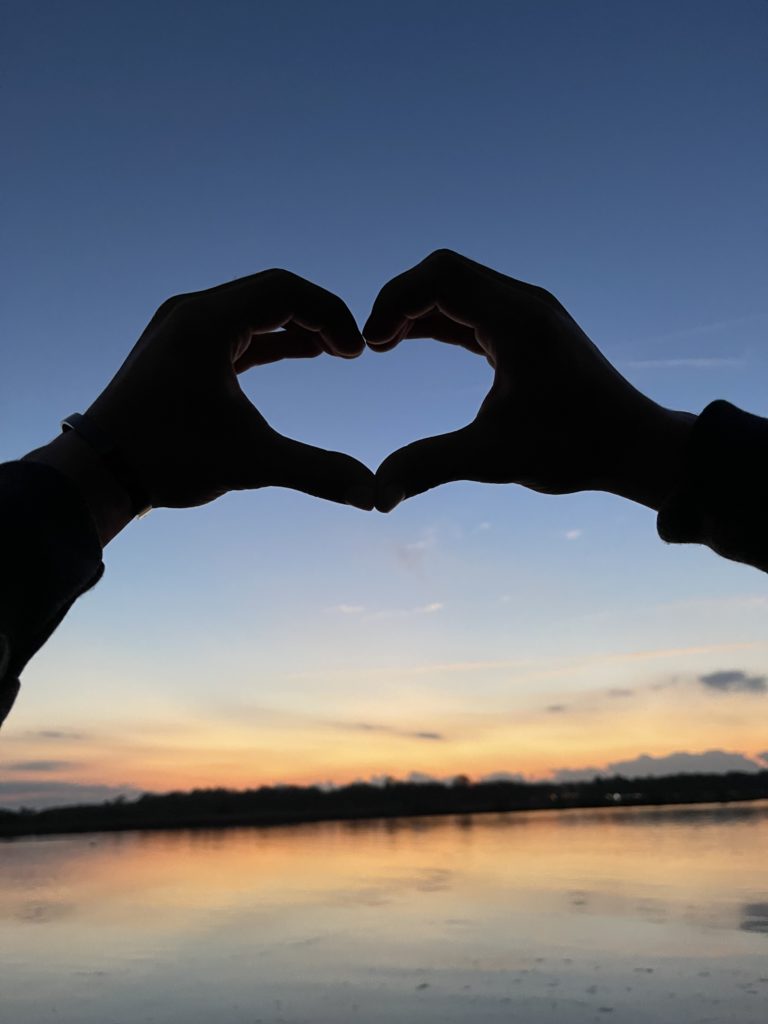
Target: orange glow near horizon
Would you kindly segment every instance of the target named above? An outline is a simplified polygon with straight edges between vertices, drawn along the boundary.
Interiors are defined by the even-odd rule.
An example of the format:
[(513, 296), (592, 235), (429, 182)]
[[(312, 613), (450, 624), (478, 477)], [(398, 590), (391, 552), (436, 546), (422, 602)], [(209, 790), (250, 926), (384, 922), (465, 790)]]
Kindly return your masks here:
[[(158, 791), (214, 786), (242, 788), (281, 783), (309, 784), (330, 781), (340, 784), (382, 775), (404, 778), (412, 771), (442, 778), (464, 773), (475, 779), (497, 771), (520, 773), (531, 779), (547, 778), (560, 768), (600, 767), (646, 754), (660, 757), (678, 751), (701, 752), (715, 748), (753, 756), (766, 748), (761, 716), (754, 714), (754, 697), (744, 696), (737, 701), (706, 695), (693, 700), (686, 689), (649, 689), (636, 694), (618, 693), (606, 699), (589, 695), (563, 696), (562, 701), (503, 715), (446, 713), (432, 718), (433, 733), (420, 737), (410, 721), (400, 720), (372, 727), (361, 723), (299, 722), (293, 726), (222, 721), (180, 723), (166, 736), (161, 724), (154, 729), (128, 728), (119, 736), (97, 730), (86, 739), (59, 742), (56, 748), (57, 760), (39, 781), (97, 783)], [(51, 746), (29, 740), (24, 743), (25, 763), (51, 756)]]
[[(160, 792), (212, 787), (246, 788), (278, 784), (346, 783), (384, 776), (406, 778), (413, 772), (442, 779), (464, 774), (475, 780), (500, 771), (534, 780), (551, 778), (558, 770), (605, 769), (613, 763), (685, 752), (697, 755), (714, 749), (755, 758), (765, 751), (763, 688), (730, 693), (702, 684), (707, 672), (722, 666), (724, 652), (739, 652), (739, 663), (759, 679), (766, 645), (738, 643), (558, 657), (520, 663), (514, 672), (510, 662), (445, 663), (404, 666), (384, 679), (379, 668), (334, 672), (320, 668), (310, 678), (262, 680), (261, 694), (270, 693), (273, 704), (237, 695), (249, 692), (244, 680), (232, 677), (231, 691), (189, 701), (153, 688), (151, 702), (137, 701), (135, 714), (80, 698), (87, 715), (65, 705), (66, 718), (42, 699), (23, 701), (2, 730), (5, 794), (19, 781), (19, 802), (30, 782), (44, 791), (46, 783), (112, 787)], [(112, 688), (127, 693), (131, 680), (113, 679)]]

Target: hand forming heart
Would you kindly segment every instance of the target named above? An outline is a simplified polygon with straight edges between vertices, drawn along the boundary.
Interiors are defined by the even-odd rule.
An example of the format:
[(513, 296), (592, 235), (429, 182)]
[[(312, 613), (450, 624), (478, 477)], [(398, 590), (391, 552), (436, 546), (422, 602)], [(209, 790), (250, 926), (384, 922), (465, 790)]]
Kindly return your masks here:
[[(557, 300), (545, 290), (517, 281), (447, 250), (440, 250), (383, 287), (361, 335), (347, 306), (337, 296), (284, 270), (271, 270), (205, 291), (174, 297), (160, 307), (118, 373), (87, 413), (131, 463), (155, 507), (200, 505), (230, 490), (277, 485), (366, 509), (389, 511), (402, 500), (448, 481), (515, 482), (549, 494), (603, 488), (657, 508), (668, 489), (693, 416), (664, 409), (637, 391), (610, 365)], [(412, 443), (389, 456), (375, 474), (351, 456), (306, 445), (275, 432), (245, 396), (236, 377), (247, 368), (284, 358), (312, 357), (324, 352), (351, 359), (365, 351), (364, 335), (370, 348), (383, 353), (409, 338), (434, 338), (485, 356), (496, 372), (493, 384), (474, 421), (454, 432)], [(88, 497), (104, 543), (131, 517), (124, 497), (88, 480)], [(83, 457), (68, 450), (81, 443), (65, 434), (44, 457), (62, 467)]]
[(460, 480), (519, 484), (546, 493), (565, 493), (588, 489), (608, 490), (657, 509), (672, 485), (676, 465), (694, 417), (665, 409), (636, 390), (602, 355), (559, 302), (544, 289), (515, 280), (450, 251), (439, 250), (412, 269), (390, 281), (380, 292), (363, 332), (370, 348), (383, 353), (407, 338), (434, 338), (485, 356), (495, 371), (494, 382), (474, 421), (460, 430), (415, 442), (390, 455), (377, 470), (377, 508), (387, 512), (402, 500), (445, 482)]

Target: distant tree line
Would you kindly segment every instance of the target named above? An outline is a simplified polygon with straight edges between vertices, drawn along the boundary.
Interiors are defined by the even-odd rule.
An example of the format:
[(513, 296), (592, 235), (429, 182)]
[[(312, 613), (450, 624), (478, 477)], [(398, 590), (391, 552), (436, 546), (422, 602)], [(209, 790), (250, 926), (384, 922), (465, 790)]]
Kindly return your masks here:
[(357, 783), (337, 788), (278, 786), (244, 790), (217, 788), (144, 795), (134, 800), (118, 799), (95, 805), (79, 805), (38, 810), (0, 810), (0, 837), (37, 834), (146, 829), (213, 828), (236, 826), (263, 826), (316, 821), (512, 812), (526, 810), (734, 802), (768, 798), (768, 770), (755, 773), (693, 774), (629, 779), (619, 776), (567, 783), (502, 781), (472, 781), (462, 775), (449, 782), (407, 782), (388, 779), (382, 784)]

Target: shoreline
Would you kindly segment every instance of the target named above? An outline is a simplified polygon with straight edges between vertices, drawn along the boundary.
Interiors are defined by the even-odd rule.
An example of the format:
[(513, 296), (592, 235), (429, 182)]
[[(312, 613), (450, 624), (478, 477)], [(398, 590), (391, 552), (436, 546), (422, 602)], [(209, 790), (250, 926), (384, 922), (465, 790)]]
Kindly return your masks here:
[[(446, 808), (395, 808), (390, 811), (357, 809), (345, 813), (273, 812), (268, 814), (196, 815), (181, 816), (173, 820), (148, 820), (140, 815), (133, 817), (126, 815), (114, 821), (98, 820), (98, 816), (66, 824), (52, 821), (24, 821), (37, 815), (11, 812), (16, 821), (0, 820), (0, 842), (42, 836), (97, 834), (124, 832), (203, 831), (250, 828), (273, 828), (309, 824), (406, 820), (422, 818), (468, 817), (478, 815), (491, 815), (574, 810), (619, 810), (627, 808), (654, 808), (746, 805), (768, 799), (766, 794), (760, 794), (713, 798), (708, 794), (699, 799), (625, 799), (608, 803), (604, 800), (578, 801), (553, 800), (505, 806), (474, 806)], [(87, 810), (83, 808), (61, 808), (62, 811)], [(127, 807), (131, 805), (107, 805)]]

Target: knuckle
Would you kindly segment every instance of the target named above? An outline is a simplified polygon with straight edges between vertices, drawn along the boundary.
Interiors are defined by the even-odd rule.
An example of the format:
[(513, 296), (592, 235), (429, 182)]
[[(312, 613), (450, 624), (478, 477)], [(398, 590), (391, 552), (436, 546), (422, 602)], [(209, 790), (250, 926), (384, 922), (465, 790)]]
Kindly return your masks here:
[(424, 262), (424, 266), (428, 276), (431, 280), (435, 295), (439, 299), (447, 299), (450, 294), (462, 287), (464, 277), (466, 273), (466, 265), (458, 253), (446, 248), (436, 250), (428, 256)]
[(459, 279), (462, 267), (461, 260), (458, 254), (448, 248), (442, 248), (434, 251), (427, 257), (423, 264), (426, 269), (428, 275), (432, 280), (437, 296), (444, 296), (447, 289), (448, 293), (460, 284)]
[(263, 271), (260, 276), (263, 283), (267, 283), (286, 286), (295, 285), (303, 280), (296, 274), (288, 269), (274, 267)]
[(568, 315), (566, 309), (553, 293), (543, 287), (532, 285), (527, 285), (527, 292), (529, 297), (541, 310), (544, 313), (556, 316)]
[(438, 268), (443, 269), (455, 266), (460, 258), (456, 252), (447, 248), (439, 248), (428, 255), (424, 262), (434, 266)]
[(557, 300), (553, 294), (545, 288), (537, 285), (529, 285), (532, 297), (536, 298), (542, 302), (553, 305), (557, 304)]
[(171, 314), (177, 312), (181, 307), (187, 303), (190, 297), (189, 293), (182, 293), (170, 297), (161, 303), (156, 312), (154, 319), (158, 322), (166, 318)]

